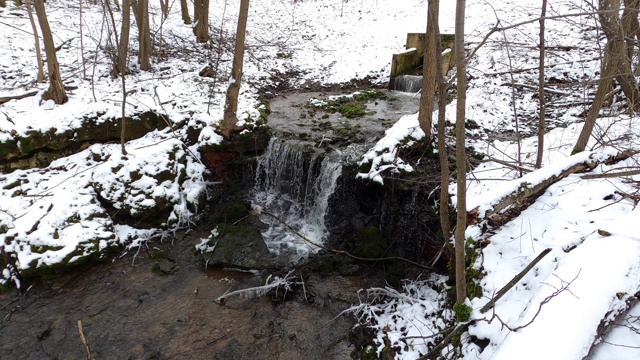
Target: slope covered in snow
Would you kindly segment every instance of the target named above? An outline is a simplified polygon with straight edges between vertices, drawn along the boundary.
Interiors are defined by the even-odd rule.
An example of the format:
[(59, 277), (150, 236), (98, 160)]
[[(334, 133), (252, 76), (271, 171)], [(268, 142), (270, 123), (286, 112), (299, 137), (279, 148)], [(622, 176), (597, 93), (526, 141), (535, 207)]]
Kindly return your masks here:
[[(151, 26), (159, 51), (150, 73), (137, 70), (134, 26), (127, 89), (131, 92), (125, 108), (129, 117), (148, 110), (166, 115), (172, 123), (186, 126), (177, 132), (155, 131), (125, 144), (130, 154), (125, 158), (114, 144), (96, 144), (46, 167), (1, 174), (0, 211), (2, 249), (13, 257), (17, 269), (3, 268), (0, 283), (19, 280), (11, 272), (104, 256), (109, 247), (137, 245), (166, 228), (191, 221), (206, 186), (197, 153), (198, 146), (222, 141), (212, 128), (221, 120), (232, 55), (231, 42), (218, 43), (216, 36), (233, 37), (238, 2), (211, 0), (212, 45), (196, 44), (190, 26), (183, 25), (175, 2), (165, 22), (153, 3)], [(575, 173), (549, 187), (532, 205), (508, 223), (489, 234), (478, 227), (469, 227), (466, 235), (485, 245), (474, 266), (481, 271), (482, 298), (471, 299), (473, 325), (462, 338), (464, 359), (583, 359), (595, 339), (601, 319), (612, 319), (640, 289), (640, 239), (636, 204), (639, 176), (586, 179)], [(323, 0), (281, 1), (253, 0), (247, 34), (247, 52), (239, 111), (241, 122), (258, 118), (259, 91), (271, 97), (284, 87), (317, 88), (365, 78), (382, 83), (386, 82), (392, 53), (402, 51), (406, 33), (425, 31), (426, 0), (363, 1)], [(521, 167), (530, 169), (536, 153), (535, 125), (537, 118), (538, 2), (468, 0), (467, 5), (467, 53), (477, 50), (468, 65), (467, 113), (469, 144), (486, 159), (468, 175), (469, 208), (485, 204), (521, 182), (519, 172), (503, 164), (521, 159)], [(69, 102), (61, 106), (39, 101), (46, 84), (35, 84), (35, 50), (26, 11), (9, 3), (0, 12), (0, 97), (38, 90), (38, 95), (0, 104), (0, 141), (19, 139), (35, 129), (56, 135), (82, 126), (83, 119), (92, 118), (96, 123), (119, 117), (122, 104), (120, 82), (112, 77), (102, 9), (88, 5), (83, 9), (83, 48), (81, 52), (79, 8), (60, 1), (47, 1), (47, 9), (56, 44), (63, 45), (57, 53), (64, 83), (69, 89)], [(572, 15), (547, 21), (545, 75), (548, 91), (548, 133), (545, 138), (544, 172), (568, 160), (599, 74), (602, 39), (588, 3), (577, 0), (549, 0), (548, 16)], [(426, 352), (425, 325), (432, 334), (444, 330), (452, 315), (442, 309), (443, 299), (427, 287), (437, 287), (443, 279), (405, 286), (411, 297), (379, 289), (374, 295), (389, 294), (393, 304), (381, 307), (367, 320), (377, 322), (378, 353), (385, 349), (384, 337), (393, 339), (398, 359), (415, 359)], [(416, 115), (400, 120), (363, 158), (374, 166), (359, 176), (381, 182), (393, 169), (411, 171), (411, 165), (396, 157), (398, 146), (406, 146), (406, 137), (421, 138)], [(598, 154), (608, 154), (612, 148), (638, 148), (639, 118), (620, 115), (625, 103), (614, 94), (611, 106), (603, 115), (589, 149)], [(105, 199), (134, 215), (139, 208), (168, 203), (157, 230), (141, 230), (117, 224), (102, 204)], [(594, 359), (635, 358), (639, 339), (629, 327), (618, 326), (605, 340), (605, 346), (598, 347)], [(509, 280), (547, 247), (552, 250), (524, 279), (496, 304), (494, 312), (480, 314), (478, 310)], [(441, 32), (453, 33), (454, 1), (441, 3)], [(637, 167), (638, 155), (617, 164), (597, 166), (592, 173), (603, 174)], [(196, 145), (185, 147), (186, 127), (202, 130)], [(485, 35), (497, 24), (504, 26), (528, 22), (507, 31), (495, 32), (482, 44)], [(218, 64), (216, 79), (198, 76), (205, 66)], [(446, 107), (447, 122), (455, 121), (455, 99)], [(471, 337), (490, 340), (484, 348), (471, 341)], [(119, 193), (122, 186), (135, 190), (127, 194)], [(633, 324), (634, 308), (625, 324)], [(565, 288), (547, 302), (551, 294)]]

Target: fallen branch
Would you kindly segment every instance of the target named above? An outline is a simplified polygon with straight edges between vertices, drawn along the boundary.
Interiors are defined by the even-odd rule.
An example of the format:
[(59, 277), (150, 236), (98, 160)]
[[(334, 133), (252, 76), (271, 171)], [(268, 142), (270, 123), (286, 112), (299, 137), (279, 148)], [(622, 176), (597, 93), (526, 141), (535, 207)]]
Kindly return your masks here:
[(91, 354), (89, 344), (84, 334), (81, 320), (78, 320), (77, 323), (79, 334), (82, 342), (86, 350), (87, 354), (87, 360), (91, 360)]
[[(468, 224), (478, 224), (482, 219), (503, 218), (504, 216), (501, 212), (509, 207), (524, 204), (534, 199), (550, 186), (572, 174), (590, 170), (594, 168), (601, 163), (610, 164), (624, 160), (638, 153), (638, 150), (625, 150), (610, 156), (603, 160), (594, 160), (592, 156), (581, 162), (577, 162), (574, 157), (578, 154), (572, 156), (566, 159), (566, 166), (560, 170), (546, 167), (532, 172), (517, 180), (517, 184), (509, 194), (492, 199), (489, 195), (489, 203), (480, 203), (468, 212)], [(483, 213), (481, 211), (481, 207), (490, 208)], [(496, 190), (502, 192), (504, 188)], [(540, 181), (541, 174), (544, 178)]]
[[(520, 87), (524, 88), (537, 90), (538, 86), (526, 84), (518, 83), (504, 83), (503, 86)], [(558, 90), (551, 88), (545, 87), (544, 90), (546, 92), (559, 95), (567, 96), (572, 94), (573, 93), (569, 92)]]
[(640, 170), (631, 170), (629, 171), (623, 171), (607, 173), (599, 174), (590, 174), (584, 175), (580, 178), (585, 179), (597, 179), (610, 178), (627, 176), (640, 175)]
[(486, 312), (495, 306), (497, 301), (502, 297), (514, 286), (543, 258), (553, 249), (548, 248), (543, 251), (530, 263), (519, 273), (510, 280), (506, 285), (501, 288), (491, 300), (480, 309), (481, 314)]
[(266, 279), (265, 285), (243, 289), (238, 290), (230, 292), (226, 292), (214, 300), (216, 303), (223, 304), (228, 297), (235, 296), (240, 296), (246, 298), (257, 298), (267, 294), (270, 291), (279, 287), (284, 287), (285, 293), (290, 290), (292, 284), (290, 280), (293, 271), (291, 271), (282, 278), (276, 276), (271, 282), (271, 275)]
[(35, 96), (39, 91), (40, 90), (36, 90), (17, 95), (9, 96), (0, 96), (0, 104), (3, 104), (9, 101), (13, 100), (17, 100), (25, 98), (32, 96)]

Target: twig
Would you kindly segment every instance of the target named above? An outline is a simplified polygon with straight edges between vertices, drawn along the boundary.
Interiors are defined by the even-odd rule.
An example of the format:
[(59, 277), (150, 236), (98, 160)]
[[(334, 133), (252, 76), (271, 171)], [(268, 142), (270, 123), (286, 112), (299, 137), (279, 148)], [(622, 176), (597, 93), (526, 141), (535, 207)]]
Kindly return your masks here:
[(597, 174), (589, 174), (581, 176), (581, 179), (595, 179), (610, 178), (627, 176), (640, 175), (640, 170), (632, 170), (628, 171), (614, 172), (609, 173)]
[(91, 360), (91, 354), (89, 345), (88, 341), (87, 341), (83, 331), (83, 328), (81, 320), (77, 320), (77, 324), (80, 337), (82, 342), (85, 347), (87, 354), (87, 360)]
[(480, 312), (484, 313), (493, 308), (498, 300), (502, 297), (514, 286), (545, 256), (553, 249), (548, 248), (543, 251), (526, 267), (504, 286), (502, 287), (490, 301), (481, 308)]
[[(547, 297), (540, 303), (536, 312), (532, 318), (529, 322), (523, 325), (517, 327), (509, 330), (515, 331), (519, 330), (528, 326), (536, 319), (540, 312), (543, 306), (561, 293), (568, 290), (570, 285), (577, 279), (580, 274), (581, 270), (580, 270), (573, 279), (562, 286)], [(572, 292), (569, 290), (570, 294)], [(563, 283), (565, 282), (561, 280)], [(551, 249), (546, 249), (549, 250)]]

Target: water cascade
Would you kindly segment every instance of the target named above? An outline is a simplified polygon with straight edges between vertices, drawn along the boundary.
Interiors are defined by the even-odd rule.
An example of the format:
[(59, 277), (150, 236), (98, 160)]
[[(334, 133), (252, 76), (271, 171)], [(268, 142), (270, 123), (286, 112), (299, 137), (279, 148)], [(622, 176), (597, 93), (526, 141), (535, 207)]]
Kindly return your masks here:
[(399, 91), (411, 93), (417, 93), (421, 90), (422, 86), (423, 77), (416, 75), (402, 75), (395, 78), (394, 90)]
[[(322, 244), (326, 232), (325, 219), (329, 198), (333, 193), (342, 170), (341, 161), (334, 160), (325, 154), (321, 156), (292, 141), (284, 142), (274, 137), (263, 155), (259, 158), (256, 171), (256, 182), (253, 200), (253, 204), (278, 217), (282, 222), (275, 219), (271, 216), (263, 214), (261, 220), (268, 225), (268, 229), (262, 233), (269, 250), (279, 255), (288, 257), (294, 262), (311, 253), (317, 252), (320, 248), (307, 242), (295, 232), (299, 233), (316, 244)], [(294, 233), (288, 227), (296, 229)]]

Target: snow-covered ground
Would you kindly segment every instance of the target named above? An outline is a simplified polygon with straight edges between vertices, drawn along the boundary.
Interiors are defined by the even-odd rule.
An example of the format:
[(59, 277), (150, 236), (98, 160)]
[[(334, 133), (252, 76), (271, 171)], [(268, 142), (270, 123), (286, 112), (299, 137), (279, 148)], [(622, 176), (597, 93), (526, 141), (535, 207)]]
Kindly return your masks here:
[[(98, 144), (43, 168), (3, 174), (0, 196), (1, 245), (13, 256), (19, 270), (81, 260), (83, 256), (97, 256), (114, 245), (137, 245), (155, 233), (115, 224), (96, 198), (108, 198), (127, 212), (154, 205), (155, 196), (170, 200), (166, 225), (188, 223), (205, 187), (197, 147), (222, 140), (211, 128), (220, 121), (232, 54), (229, 45), (222, 46), (218, 80), (197, 76), (202, 67), (216, 62), (217, 44), (209, 48), (196, 43), (190, 27), (183, 24), (175, 1), (168, 20), (161, 22), (160, 11), (153, 3), (151, 27), (163, 57), (154, 59), (152, 72), (136, 71), (136, 31), (132, 32), (131, 74), (127, 76), (128, 90), (133, 90), (125, 106), (128, 116), (150, 110), (165, 114), (175, 123), (185, 121), (190, 125), (204, 127), (198, 143), (189, 148), (182, 145), (185, 132), (156, 131), (126, 144), (130, 154), (125, 160), (116, 145)], [(637, 193), (639, 175), (589, 180), (576, 173), (556, 183), (520, 215), (492, 233), (483, 233), (479, 227), (470, 227), (466, 234), (478, 242), (489, 242), (475, 264), (482, 272), (483, 297), (470, 300), (476, 322), (462, 338), (464, 359), (583, 359), (603, 318), (612, 318), (640, 288), (640, 236), (637, 229), (640, 217), (633, 199), (620, 195)], [(243, 121), (257, 117), (258, 89), (287, 81), (290, 85), (335, 84), (366, 77), (386, 82), (392, 53), (402, 50), (407, 32), (423, 32), (426, 27), (426, 0), (279, 0), (252, 0), (248, 26), (247, 49), (239, 115)], [(538, 25), (536, 21), (504, 32), (495, 32), (468, 63), (467, 118), (480, 126), (468, 132), (470, 146), (496, 160), (515, 162), (518, 149), (508, 131), (520, 131), (523, 137), (520, 152), (524, 168), (530, 168), (537, 150), (531, 124), (536, 122), (537, 90), (526, 87), (537, 84)], [(86, 4), (83, 13), (84, 54), (80, 51), (78, 7), (59, 0), (50, 0), (46, 3), (56, 45), (66, 43), (57, 53), (64, 83), (72, 88), (67, 105), (40, 103), (41, 94), (0, 104), (0, 140), (23, 136), (31, 130), (62, 132), (80, 127), (82, 118), (94, 117), (101, 121), (120, 116), (120, 82), (110, 76), (101, 8)], [(544, 172), (568, 161), (599, 72), (600, 35), (592, 14), (547, 21), (546, 79), (553, 94), (549, 100), (548, 122), (553, 129), (545, 138)], [(386, 295), (393, 303), (374, 312), (380, 352), (386, 335), (400, 350), (397, 359), (414, 359), (425, 353), (425, 341), (412, 336), (436, 333), (447, 325), (432, 316), (451, 319), (442, 309), (442, 299), (429, 290), (442, 280), (432, 280), (406, 286), (407, 297), (383, 290), (373, 291), (376, 296)], [(35, 50), (26, 11), (11, 4), (0, 10), (0, 97), (47, 88), (36, 83)], [(539, 1), (496, 0), (467, 0), (467, 51), (473, 51), (498, 20), (503, 27), (539, 17)], [(393, 155), (406, 136), (421, 137), (416, 116), (405, 117), (364, 157), (373, 160), (371, 171), (360, 175), (380, 182), (393, 169), (409, 170), (409, 166)], [(616, 149), (640, 147), (638, 118), (620, 115), (615, 103), (598, 125), (601, 141), (591, 140), (588, 153), (598, 158)], [(495, 198), (521, 182), (515, 170), (488, 160), (468, 174), (469, 209)], [(637, 316), (640, 310), (633, 308), (628, 318), (613, 330), (592, 357), (599, 359), (640, 358)], [(220, 25), (226, 35), (234, 33), (238, 2), (211, 0), (210, 23), (216, 38)], [(494, 311), (481, 315), (478, 310), (508, 281), (547, 247), (552, 251), (496, 304)], [(589, 4), (579, 0), (549, 0), (548, 16), (590, 12)], [(453, 1), (441, 2), (441, 31), (453, 33)], [(592, 173), (599, 174), (637, 166), (637, 155), (618, 164), (596, 166)], [(159, 184), (152, 176), (169, 169), (179, 175)], [(484, 350), (469, 341), (469, 335), (491, 340)], [(136, 193), (118, 194), (118, 189), (125, 185), (146, 195), (136, 199)], [(447, 108), (447, 121), (455, 120), (455, 100)], [(0, 282), (7, 282), (13, 275), (4, 268)], [(546, 302), (547, 297), (568, 284), (567, 289)], [(517, 331), (509, 330), (526, 324), (535, 317), (533, 323)], [(86, 78), (81, 63), (86, 58)]]

